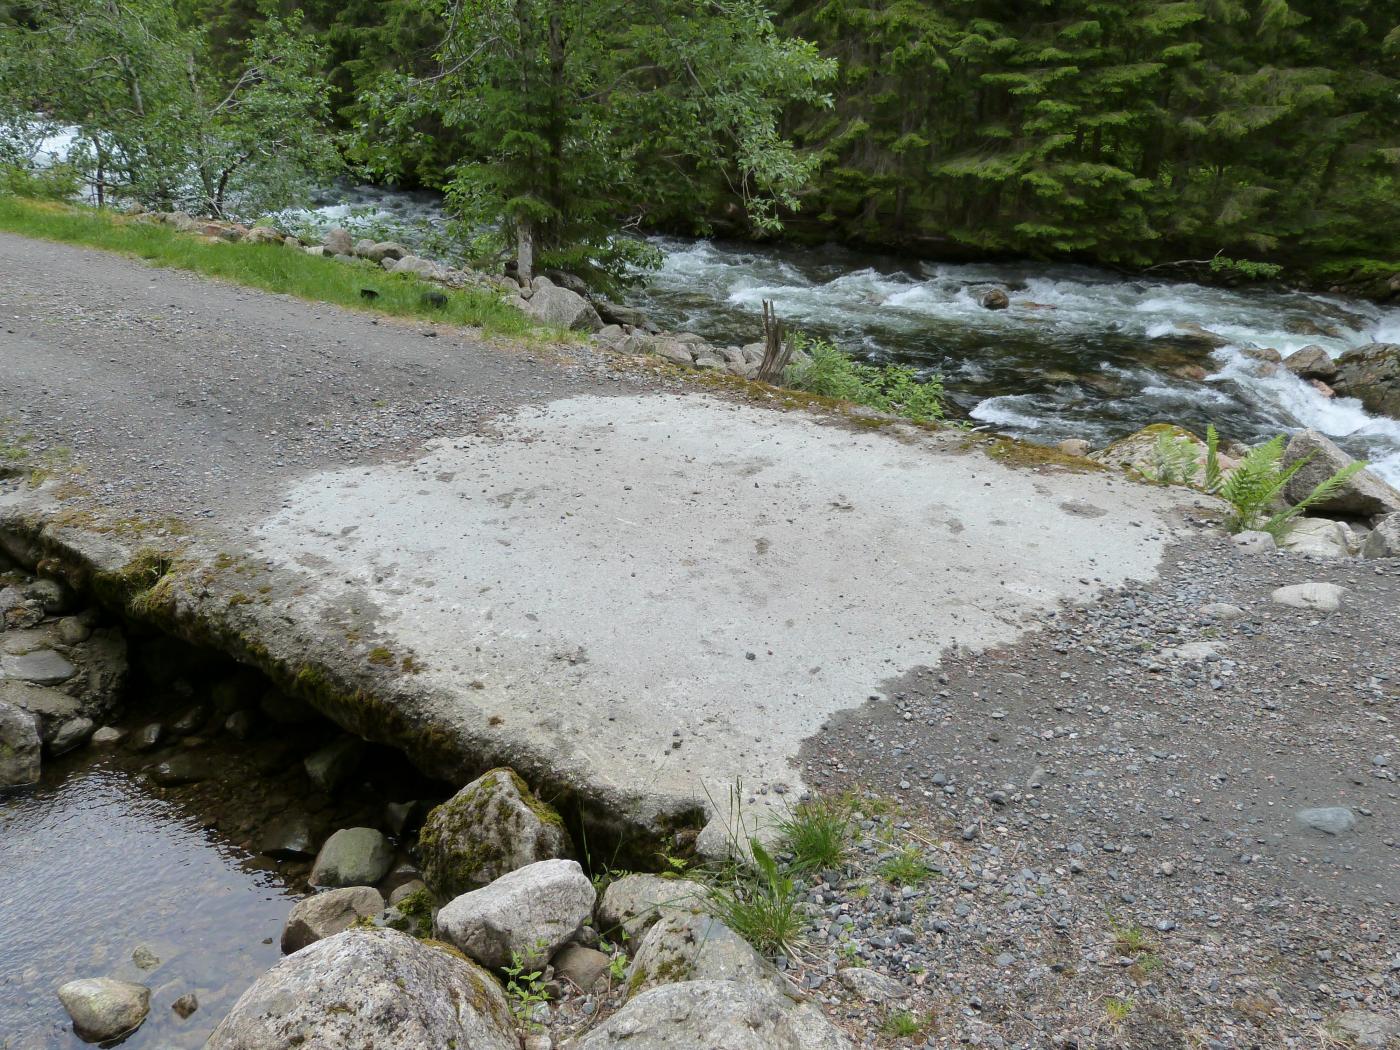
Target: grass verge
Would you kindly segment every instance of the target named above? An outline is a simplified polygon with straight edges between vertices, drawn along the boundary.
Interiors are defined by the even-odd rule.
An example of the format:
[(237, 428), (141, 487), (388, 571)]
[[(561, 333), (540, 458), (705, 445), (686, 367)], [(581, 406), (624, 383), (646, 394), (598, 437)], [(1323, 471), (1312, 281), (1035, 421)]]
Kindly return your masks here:
[[(356, 310), (480, 328), (489, 333), (525, 337), (538, 329), (517, 310), (500, 302), (495, 294), (474, 289), (449, 290), (406, 274), (391, 275), (367, 263), (359, 265), (341, 263), (279, 246), (208, 240), (163, 226), (73, 205), (3, 195), (0, 199), (0, 230), (34, 238), (101, 249), (137, 257), (157, 266), (184, 270), (270, 291)], [(435, 307), (423, 301), (427, 291), (445, 292), (446, 306)], [(372, 304), (361, 295), (363, 288), (377, 292)]]

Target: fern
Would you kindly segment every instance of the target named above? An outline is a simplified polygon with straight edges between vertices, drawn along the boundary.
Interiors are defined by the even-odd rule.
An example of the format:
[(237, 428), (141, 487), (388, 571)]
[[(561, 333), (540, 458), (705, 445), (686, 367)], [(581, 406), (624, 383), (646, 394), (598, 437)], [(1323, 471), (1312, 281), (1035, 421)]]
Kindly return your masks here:
[(1285, 437), (1280, 435), (1249, 451), (1234, 470), (1222, 476), (1218, 461), (1218, 437), (1211, 427), (1207, 435), (1206, 490), (1216, 492), (1231, 505), (1232, 511), (1228, 526), (1232, 532), (1258, 530), (1267, 532), (1280, 542), (1285, 538), (1293, 520), (1332, 495), (1348, 480), (1368, 465), (1365, 461), (1352, 462), (1316, 486), (1304, 498), (1293, 504), (1264, 517), (1279, 501), (1290, 480), (1312, 459), (1311, 455), (1285, 467), (1282, 463)]
[[(1276, 513), (1263, 523), (1261, 528), (1280, 541), (1286, 536), (1291, 522), (1311, 507), (1325, 500), (1332, 495), (1349, 479), (1368, 465), (1363, 461), (1356, 461), (1348, 464), (1340, 470), (1314, 487), (1310, 493), (1297, 503)], [(1307, 462), (1306, 458), (1296, 466)], [(1296, 470), (1289, 473), (1290, 478)]]
[(1168, 432), (1161, 432), (1153, 445), (1151, 470), (1144, 474), (1151, 480), (1161, 484), (1193, 484), (1198, 469), (1196, 443), (1190, 438), (1176, 437)]

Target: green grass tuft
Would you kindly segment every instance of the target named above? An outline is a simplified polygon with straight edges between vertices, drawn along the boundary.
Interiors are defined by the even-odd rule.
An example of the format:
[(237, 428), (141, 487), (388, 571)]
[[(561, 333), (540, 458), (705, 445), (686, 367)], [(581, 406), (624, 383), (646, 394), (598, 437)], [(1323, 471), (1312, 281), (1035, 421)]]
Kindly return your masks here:
[(916, 847), (908, 847), (885, 862), (879, 869), (882, 877), (892, 884), (898, 886), (915, 885), (925, 880), (932, 874), (932, 870), (925, 861), (921, 850)]
[[(389, 274), (376, 266), (344, 264), (277, 245), (262, 245), (221, 241), (217, 243), (164, 226), (90, 208), (0, 195), (0, 230), (25, 236), (127, 254), (157, 266), (188, 271), (270, 291), (367, 312), (429, 320), (453, 325), (481, 327), (486, 332), (510, 336), (524, 336), (537, 329), (523, 314), (501, 302), (495, 293), (473, 289), (446, 290), (408, 274)], [(427, 292), (443, 292), (448, 300), (441, 308), (425, 297)], [(371, 305), (360, 292), (368, 287), (378, 293)]]
[(850, 841), (853, 812), (851, 801), (846, 798), (823, 798), (800, 803), (788, 817), (778, 823), (784, 848), (793, 855), (793, 867), (802, 871), (836, 868), (843, 862)]

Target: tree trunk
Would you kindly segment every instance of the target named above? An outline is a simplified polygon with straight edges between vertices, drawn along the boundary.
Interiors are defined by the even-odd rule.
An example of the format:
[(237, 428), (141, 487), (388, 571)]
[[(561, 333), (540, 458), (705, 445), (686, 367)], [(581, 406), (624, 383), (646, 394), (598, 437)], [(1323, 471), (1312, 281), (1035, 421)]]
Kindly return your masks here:
[(521, 217), (517, 222), (517, 277), (523, 285), (529, 286), (533, 279), (534, 251), (534, 239), (532, 222), (527, 218)]

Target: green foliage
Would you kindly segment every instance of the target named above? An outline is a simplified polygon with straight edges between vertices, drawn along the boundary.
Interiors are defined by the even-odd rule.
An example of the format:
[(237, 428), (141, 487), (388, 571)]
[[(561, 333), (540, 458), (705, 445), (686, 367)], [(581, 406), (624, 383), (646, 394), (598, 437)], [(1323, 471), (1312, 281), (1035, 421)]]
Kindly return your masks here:
[(807, 359), (790, 365), (784, 376), (785, 385), (820, 395), (849, 401), (924, 423), (933, 423), (943, 420), (943, 389), (940, 376), (930, 375), (921, 380), (914, 368), (898, 365), (879, 366), (862, 364), (827, 341), (798, 334), (797, 349), (807, 354)]
[(1198, 450), (1196, 442), (1189, 438), (1176, 436), (1167, 430), (1158, 434), (1153, 446), (1151, 468), (1147, 473), (1148, 479), (1163, 484), (1193, 484), (1199, 469), (1197, 460)]
[(881, 1022), (880, 1030), (883, 1035), (898, 1039), (910, 1038), (924, 1034), (932, 1027), (932, 1018), (905, 1010), (889, 1012)]
[(82, 178), (72, 165), (60, 164), (39, 168), (20, 163), (6, 162), (0, 164), (0, 196), (12, 196), (43, 200), (68, 200), (77, 195), (82, 185)]
[(1250, 450), (1237, 466), (1219, 481), (1218, 493), (1233, 508), (1227, 525), (1232, 532), (1259, 530), (1268, 532), (1277, 540), (1284, 539), (1292, 520), (1336, 492), (1350, 478), (1368, 465), (1363, 461), (1354, 461), (1317, 485), (1301, 501), (1268, 514), (1278, 505), (1289, 480), (1310, 461), (1310, 456), (1284, 466), (1285, 437), (1281, 435)]
[(780, 953), (793, 954), (800, 946), (804, 921), (794, 883), (757, 839), (751, 839), (749, 844), (754, 860), (752, 868), (732, 863), (710, 883), (708, 903), (713, 914), (761, 952), (770, 955)]
[(880, 875), (893, 885), (900, 886), (916, 885), (926, 880), (932, 872), (919, 848), (911, 846), (901, 851), (883, 863), (880, 868)]
[[(423, 304), (423, 293), (440, 287), (403, 274), (389, 275), (369, 264), (347, 265), (277, 246), (222, 242), (212, 244), (161, 225), (124, 219), (95, 209), (38, 203), (18, 198), (0, 196), (0, 230), (32, 237), (111, 250), (137, 256), (153, 264), (205, 274), (318, 302), (327, 302), (352, 309), (473, 326), (508, 335), (527, 335), (533, 328), (521, 313), (501, 303), (494, 294), (470, 289), (445, 291), (449, 302), (442, 310)], [(360, 291), (366, 287), (379, 291), (371, 307)]]
[(1224, 256), (1218, 255), (1212, 258), (1210, 265), (1210, 271), (1218, 276), (1236, 276), (1249, 280), (1266, 280), (1278, 277), (1283, 271), (1283, 266), (1276, 264), (1234, 259)]
[(549, 997), (542, 976), (542, 970), (527, 971), (527, 965), (518, 952), (511, 951), (512, 964), (501, 968), (507, 979), (505, 989), (510, 1006), (518, 1021), (532, 1030), (539, 1027), (533, 1016), (534, 1007), (549, 1002)]
[(793, 855), (793, 867), (800, 871), (838, 868), (843, 861), (850, 841), (854, 813), (850, 799), (839, 798), (819, 798), (801, 803), (778, 824), (784, 848)]
[[(396, 173), (424, 143), (424, 124), (440, 127), (460, 146), (461, 159), (449, 170), (448, 199), (453, 211), (478, 235), (480, 251), (505, 256), (530, 243), (539, 268), (560, 267), (593, 279), (619, 280), (650, 256), (620, 230), (661, 215), (702, 213), (719, 203), (719, 188), (741, 203), (749, 222), (761, 230), (778, 229), (778, 208), (793, 210), (815, 163), (797, 152), (779, 131), (783, 106), (793, 102), (823, 105), (819, 85), (834, 69), (807, 42), (780, 35), (759, 0), (661, 0), (647, 8), (609, 0), (453, 0), (447, 6), (432, 73), (390, 73), (366, 104), (369, 114), (359, 148), (380, 173)], [(443, 15), (439, 0), (420, 0), (414, 10)]]
[[(183, 23), (170, 0), (34, 0), (29, 20), (0, 26), (0, 122), (10, 129), (8, 138), (32, 138), (47, 127), (76, 127), (70, 159), (101, 204), (114, 199), (132, 200), (148, 206), (222, 215), (233, 209), (247, 218), (296, 203), (315, 182), (339, 171), (339, 157), (324, 127), (329, 119), (328, 92), (320, 73), (323, 50), (302, 28), (300, 14), (258, 19), (239, 48), (244, 60), (227, 75), (220, 75), (206, 25)], [(36, 112), (45, 118), (33, 125)]]

